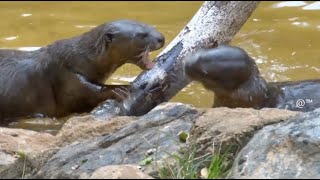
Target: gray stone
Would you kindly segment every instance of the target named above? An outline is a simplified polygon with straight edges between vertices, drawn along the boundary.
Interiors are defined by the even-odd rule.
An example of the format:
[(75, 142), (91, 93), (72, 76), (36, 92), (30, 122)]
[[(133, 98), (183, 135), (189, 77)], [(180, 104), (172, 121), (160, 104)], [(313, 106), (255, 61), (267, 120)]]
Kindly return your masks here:
[(220, 151), (222, 153), (229, 148), (229, 153), (235, 153), (244, 146), (245, 146), (255, 133), (264, 126), (285, 121), (292, 117), (296, 116), (299, 112), (270, 108), (266, 108), (259, 110), (248, 108), (233, 108), (233, 109), (222, 107), (223, 108), (218, 108), (198, 109), (203, 111), (200, 116), (195, 119), (195, 124), (189, 140), (188, 146), (197, 149), (197, 156), (202, 156)]
[(314, 110), (316, 111), (301, 114), (289, 120), (289, 121), (265, 127), (255, 135), (251, 141), (243, 148), (237, 157), (229, 176), (231, 178), (270, 178), (274, 179), (313, 178), (320, 178), (320, 109)]
[[(231, 147), (236, 147), (232, 149), (229, 149), (228, 153), (230, 153), (231, 157), (240, 149), (250, 140), (256, 131), (267, 125), (277, 123), (288, 120), (289, 118), (294, 117), (299, 114), (299, 112), (277, 109), (267, 108), (260, 110), (249, 108), (233, 108), (235, 109), (227, 108), (204, 108), (202, 109), (197, 109), (199, 116), (195, 116), (193, 127), (185, 149), (189, 154), (196, 149), (196, 157), (203, 157), (198, 160), (202, 161), (201, 166), (208, 167), (210, 162), (204, 163), (203, 161), (207, 155), (211, 155), (216, 152), (224, 152)], [(157, 177), (159, 167), (164, 163), (160, 160), (159, 162), (153, 162), (143, 171), (154, 177)], [(168, 160), (164, 161), (168, 163)], [(170, 163), (176, 162), (174, 161)]]
[[(164, 161), (174, 163), (174, 159), (170, 159), (170, 154), (178, 154), (190, 147), (197, 147), (197, 157), (213, 153), (215, 149), (213, 145), (218, 146), (222, 145), (226, 147), (233, 144), (244, 146), (257, 130), (267, 125), (284, 121), (299, 114), (298, 112), (276, 109), (264, 109), (260, 110), (240, 108), (233, 109), (223, 108), (196, 109), (188, 105), (177, 103), (163, 103), (144, 116), (138, 117), (121, 116), (117, 117), (87, 115), (71, 117), (56, 136), (45, 133), (39, 133), (32, 131), (4, 128), (0, 128), (0, 178), (7, 178), (49, 178), (81, 178), (106, 177), (111, 178), (132, 176), (134, 178), (140, 175), (140, 171), (131, 171), (131, 175), (124, 171), (115, 171), (119, 165), (128, 164), (135, 166), (141, 163), (141, 171), (154, 177), (158, 177), (158, 171)], [(182, 131), (190, 134), (187, 143), (181, 141), (179, 135)], [(20, 151), (26, 154), (25, 158), (15, 152)], [(147, 165), (143, 165), (144, 160), (148, 160), (153, 159)]]
[(130, 164), (137, 164), (146, 158), (145, 154), (149, 149), (156, 148), (157, 152), (151, 157), (155, 160), (165, 157), (169, 153), (176, 152), (184, 143), (179, 142), (178, 133), (181, 131), (190, 132), (193, 124), (193, 119), (200, 114), (193, 108), (179, 103), (166, 103), (165, 105), (159, 106), (144, 116), (139, 117), (137, 121), (131, 122), (115, 133), (99, 137), (92, 138), (81, 143), (73, 144), (65, 147), (61, 149), (52, 157), (48, 161), (39, 171), (35, 178), (78, 178), (84, 173), (89, 175), (99, 168), (107, 165)]

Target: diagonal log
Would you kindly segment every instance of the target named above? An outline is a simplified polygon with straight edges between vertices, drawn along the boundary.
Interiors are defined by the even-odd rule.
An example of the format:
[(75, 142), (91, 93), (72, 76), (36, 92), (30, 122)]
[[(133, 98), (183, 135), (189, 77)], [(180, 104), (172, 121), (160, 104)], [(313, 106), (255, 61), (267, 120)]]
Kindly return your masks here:
[(148, 112), (160, 103), (168, 101), (187, 85), (191, 82), (184, 74), (183, 69), (183, 58), (190, 53), (197, 51), (200, 48), (213, 48), (220, 44), (228, 44), (257, 7), (260, 1), (206, 1), (200, 8), (191, 20), (171, 43), (159, 54), (155, 60), (156, 64), (154, 68), (150, 70), (142, 72), (132, 83), (130, 89), (130, 96), (123, 100), (123, 106), (126, 112), (126, 115), (133, 116), (139, 116)]

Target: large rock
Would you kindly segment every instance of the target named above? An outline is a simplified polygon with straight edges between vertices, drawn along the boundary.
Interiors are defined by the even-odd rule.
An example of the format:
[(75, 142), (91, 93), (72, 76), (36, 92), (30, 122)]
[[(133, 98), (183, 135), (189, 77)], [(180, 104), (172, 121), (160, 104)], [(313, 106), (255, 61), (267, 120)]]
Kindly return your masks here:
[(211, 154), (220, 150), (222, 154), (228, 148), (228, 153), (236, 153), (236, 151), (242, 148), (252, 137), (256, 131), (267, 125), (284, 121), (299, 114), (298, 112), (269, 108), (258, 110), (250, 108), (236, 108), (232, 109), (224, 107), (220, 108), (198, 109), (202, 111), (200, 116), (195, 120), (195, 124), (189, 140), (189, 147), (195, 148), (197, 151), (197, 156), (203, 156), (206, 154)]
[(0, 128), (0, 178), (20, 178), (24, 175), (34, 170), (45, 162), (47, 158), (51, 156), (56, 149), (55, 144), (55, 137), (50, 134), (46, 133), (40, 133), (32, 131), (20, 129)]
[(235, 161), (229, 177), (232, 178), (263, 178), (282, 179), (305, 178), (320, 178), (320, 147), (319, 149), (320, 141), (320, 108), (312, 112), (305, 113), (293, 118), (286, 122), (268, 126), (259, 131), (247, 145), (241, 151)]
[[(185, 143), (180, 142), (178, 136), (179, 132), (184, 131), (191, 134), (189, 139), (190, 143), (195, 142), (197, 148), (199, 148), (199, 155), (206, 153), (212, 153), (212, 145), (214, 141), (217, 145), (222, 142), (229, 144), (242, 142), (243, 145), (254, 133), (254, 132), (266, 125), (286, 120), (290, 117), (297, 115), (297, 112), (275, 109), (268, 109), (258, 110), (241, 108), (237, 109), (222, 108), (196, 109), (190, 106), (179, 103), (164, 103), (145, 115), (140, 117), (132, 117), (134, 120), (125, 120), (126, 117), (118, 117), (109, 119), (105, 122), (84, 121), (80, 120), (80, 124), (86, 123), (82, 125), (66, 125), (61, 132), (71, 145), (64, 147), (52, 157), (48, 161), (34, 177), (40, 178), (79, 178), (81, 174), (85, 174), (89, 177), (99, 168), (110, 165), (129, 164), (137, 164), (146, 158), (146, 153), (152, 151), (155, 153), (150, 155), (153, 159), (152, 163), (169, 156), (168, 154), (177, 153)], [(78, 137), (83, 135), (72, 135), (82, 131), (86, 129), (83, 137), (79, 138), (82, 140), (86, 137), (90, 139), (83, 141), (75, 141), (73, 137)], [(154, 175), (157, 167), (150, 166), (143, 169), (147, 172)], [(111, 128), (111, 122), (115, 123), (118, 118), (122, 119), (122, 123), (119, 123), (119, 128)], [(98, 136), (99, 133), (103, 133), (103, 129), (107, 130), (104, 135)], [(91, 128), (101, 129), (97, 131), (90, 130)], [(92, 137), (93, 132), (100, 132)], [(126, 126), (121, 126), (126, 122)]]
[(149, 156), (155, 160), (162, 158), (168, 155), (167, 153), (172, 153), (178, 151), (180, 147), (183, 143), (179, 141), (178, 135), (180, 131), (190, 132), (193, 124), (193, 120), (199, 115), (195, 108), (178, 103), (168, 103), (157, 107), (147, 114), (136, 119), (138, 120), (129, 123), (114, 133), (98, 137), (94, 137), (80, 143), (76, 142), (61, 149), (53, 156), (48, 161), (34, 177), (39, 178), (79, 178), (81, 174), (86, 174), (90, 177), (94, 171), (101, 167), (109, 165), (130, 164), (137, 164), (146, 158), (146, 153), (154, 148), (155, 152)]
[[(237, 144), (241, 146), (245, 145), (255, 132), (264, 126), (283, 121), (298, 114), (297, 112), (275, 109), (267, 109), (259, 110), (239, 108), (235, 109), (221, 108), (196, 109), (188, 105), (177, 103), (163, 103), (144, 116), (138, 117), (113, 117), (102, 113), (98, 116), (94, 115), (75, 116), (68, 120), (57, 135), (53, 136), (49, 134), (30, 131), (4, 128), (4, 132), (0, 133), (0, 177), (11, 178), (21, 178), (23, 173), (25, 178), (82, 178), (105, 177), (112, 178), (132, 176), (132, 178), (142, 175), (136, 168), (124, 166), (109, 166), (114, 165), (132, 164), (134, 166), (144, 161), (151, 163), (146, 166), (142, 166), (142, 171), (157, 178), (159, 167), (159, 162), (174, 153), (181, 153), (181, 147), (189, 146), (198, 148), (197, 156), (213, 152), (212, 144), (223, 145)], [(190, 134), (187, 143), (180, 140), (178, 134), (182, 131)], [(14, 155), (17, 149), (21, 150), (19, 156)], [(120, 169), (132, 169), (125, 172)], [(120, 171), (113, 171), (119, 167)], [(27, 154), (26, 159), (23, 154)]]
[(63, 146), (78, 142), (78, 143), (86, 139), (103, 135), (107, 135), (113, 133), (130, 122), (135, 120), (135, 117), (116, 117), (112, 119), (108, 118), (97, 118), (91, 115), (86, 115), (82, 116), (75, 116), (70, 118), (64, 125), (56, 136), (46, 133), (37, 132), (29, 130), (6, 128), (0, 128), (0, 178), (15, 178), (28, 177), (30, 173), (36, 172), (49, 158)]

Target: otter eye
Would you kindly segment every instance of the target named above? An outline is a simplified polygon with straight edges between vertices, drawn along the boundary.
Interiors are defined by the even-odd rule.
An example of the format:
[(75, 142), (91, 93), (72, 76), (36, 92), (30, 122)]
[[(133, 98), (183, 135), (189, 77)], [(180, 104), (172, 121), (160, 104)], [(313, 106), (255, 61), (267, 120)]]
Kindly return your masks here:
[(148, 35), (148, 33), (138, 33), (137, 36), (141, 38), (146, 38)]

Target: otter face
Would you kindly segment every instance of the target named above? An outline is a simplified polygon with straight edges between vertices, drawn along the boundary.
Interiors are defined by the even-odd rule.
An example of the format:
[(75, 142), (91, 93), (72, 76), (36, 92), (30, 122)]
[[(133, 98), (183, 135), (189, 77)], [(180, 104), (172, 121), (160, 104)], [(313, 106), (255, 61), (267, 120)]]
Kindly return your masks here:
[(165, 42), (164, 36), (154, 28), (146, 24), (130, 20), (120, 20), (109, 23), (104, 26), (104, 32), (107, 37), (109, 42), (107, 46), (107, 51), (109, 52), (112, 59), (117, 59), (119, 62), (119, 64), (131, 63), (136, 65), (143, 69), (150, 69), (153, 67), (154, 63), (149, 60), (149, 52), (157, 50), (163, 47)]
[(228, 46), (224, 45), (213, 49), (205, 50), (203, 49), (186, 57), (184, 60), (184, 67), (185, 73), (190, 79), (198, 81), (202, 83), (207, 89), (214, 90), (218, 88), (226, 90), (233, 90), (239, 86), (250, 78), (253, 66), (252, 61), (245, 51), (241, 49), (236, 47)]

